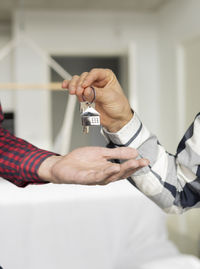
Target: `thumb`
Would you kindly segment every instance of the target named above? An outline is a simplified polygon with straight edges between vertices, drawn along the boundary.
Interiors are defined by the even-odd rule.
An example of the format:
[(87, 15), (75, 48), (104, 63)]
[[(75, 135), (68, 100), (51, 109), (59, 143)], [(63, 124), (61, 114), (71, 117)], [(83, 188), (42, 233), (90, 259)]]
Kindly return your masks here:
[(100, 101), (102, 96), (102, 89), (95, 87), (96, 88), (92, 87), (88, 87), (84, 89), (83, 95), (84, 99), (90, 102)]

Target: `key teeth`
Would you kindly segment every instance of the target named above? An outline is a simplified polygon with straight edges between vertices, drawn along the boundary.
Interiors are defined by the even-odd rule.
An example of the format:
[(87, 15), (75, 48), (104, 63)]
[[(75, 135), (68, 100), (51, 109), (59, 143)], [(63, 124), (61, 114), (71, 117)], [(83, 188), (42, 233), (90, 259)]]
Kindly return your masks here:
[(89, 132), (89, 126), (83, 126), (83, 132), (84, 134), (88, 134)]

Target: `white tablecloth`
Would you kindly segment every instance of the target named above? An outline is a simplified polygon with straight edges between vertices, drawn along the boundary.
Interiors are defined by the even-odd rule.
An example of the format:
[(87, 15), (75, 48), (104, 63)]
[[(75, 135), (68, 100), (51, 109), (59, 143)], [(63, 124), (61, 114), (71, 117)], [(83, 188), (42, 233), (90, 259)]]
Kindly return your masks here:
[(38, 186), (29, 186), (21, 189), (1, 179), (0, 185), (0, 263), (4, 269), (135, 269), (147, 262), (169, 257), (176, 257), (178, 252), (172, 244), (168, 241), (165, 224), (165, 215), (160, 209), (133, 187), (130, 183), (125, 180), (114, 183), (107, 186), (93, 186), (57, 185), (49, 184)]

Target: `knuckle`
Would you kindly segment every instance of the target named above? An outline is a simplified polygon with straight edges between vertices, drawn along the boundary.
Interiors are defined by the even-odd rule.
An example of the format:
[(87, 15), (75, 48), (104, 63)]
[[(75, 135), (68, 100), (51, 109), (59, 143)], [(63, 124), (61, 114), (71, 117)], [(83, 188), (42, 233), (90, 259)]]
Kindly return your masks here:
[(105, 69), (105, 70), (108, 75), (116, 76), (115, 75), (114, 73), (111, 69), (107, 68)]
[(98, 68), (92, 68), (90, 72), (95, 72), (97, 69)]
[(76, 82), (79, 78), (79, 76), (78, 75), (75, 75), (72, 77), (71, 84), (77, 83)]
[(84, 72), (80, 75), (84, 77), (85, 76), (89, 73), (88, 72)]
[(101, 69), (97, 68), (92, 68), (90, 72), (93, 73), (95, 73), (99, 71)]
[(76, 82), (72, 82), (71, 84), (70, 82), (69, 88), (74, 88), (76, 86)]
[(105, 69), (107, 76), (112, 77), (110, 78), (116, 79), (115, 73), (110, 69), (108, 68), (106, 69)]
[(104, 70), (111, 73), (113, 73), (113, 71), (111, 69), (107, 68)]

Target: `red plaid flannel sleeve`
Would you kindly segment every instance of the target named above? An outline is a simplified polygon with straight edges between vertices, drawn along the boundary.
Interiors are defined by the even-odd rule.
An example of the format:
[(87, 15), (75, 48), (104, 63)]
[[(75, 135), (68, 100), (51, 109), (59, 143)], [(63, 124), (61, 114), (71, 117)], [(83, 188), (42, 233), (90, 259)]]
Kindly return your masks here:
[(42, 184), (47, 183), (38, 177), (37, 171), (41, 163), (48, 157), (56, 154), (51, 152), (40, 149), (36, 147), (24, 140), (17, 137), (13, 135), (7, 130), (2, 127), (1, 124), (4, 119), (2, 109), (0, 104), (0, 176), (8, 180), (16, 185), (20, 187), (24, 187), (29, 184)]

